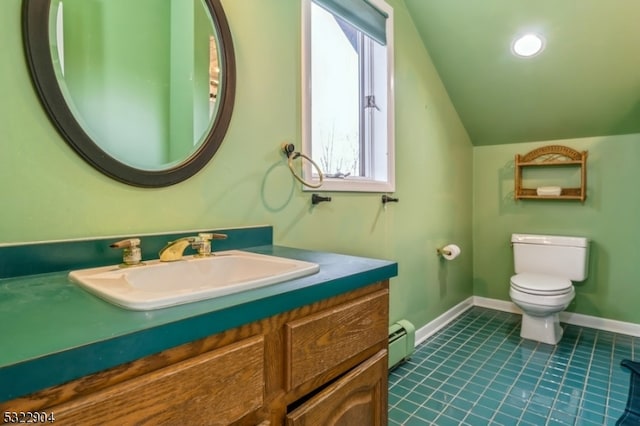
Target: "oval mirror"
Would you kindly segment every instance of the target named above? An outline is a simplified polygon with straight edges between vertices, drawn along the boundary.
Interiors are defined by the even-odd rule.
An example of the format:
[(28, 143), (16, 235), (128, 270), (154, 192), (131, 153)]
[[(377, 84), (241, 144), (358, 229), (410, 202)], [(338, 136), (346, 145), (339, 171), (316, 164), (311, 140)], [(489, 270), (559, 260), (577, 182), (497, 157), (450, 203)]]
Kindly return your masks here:
[(35, 87), (51, 120), (68, 144), (86, 161), (105, 174), (124, 183), (142, 187), (158, 187), (171, 185), (189, 178), (207, 164), (219, 147), (227, 130), (233, 109), (235, 86), (235, 61), (230, 31), (220, 0), (161, 1), (155, 0), (23, 0), (23, 28), (26, 54)]

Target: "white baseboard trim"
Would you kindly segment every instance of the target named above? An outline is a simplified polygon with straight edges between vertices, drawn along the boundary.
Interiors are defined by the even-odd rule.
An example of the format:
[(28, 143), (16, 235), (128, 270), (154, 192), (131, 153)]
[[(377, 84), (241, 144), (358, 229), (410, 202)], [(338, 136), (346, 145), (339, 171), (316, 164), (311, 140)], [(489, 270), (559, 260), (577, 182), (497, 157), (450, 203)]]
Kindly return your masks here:
[[(438, 317), (416, 331), (415, 345), (418, 345), (470, 308), (476, 306), (517, 314), (522, 314), (522, 310), (516, 305), (513, 302), (476, 296), (472, 296), (453, 307)], [(638, 337), (640, 337), (640, 324), (631, 323), (592, 316), (570, 312), (562, 312), (560, 315), (560, 321), (564, 323), (611, 332)]]
[[(640, 324), (626, 322), (576, 313), (565, 311), (560, 313), (560, 321), (564, 323), (574, 325), (622, 334), (628, 335), (636, 337), (640, 337)], [(473, 296), (473, 300), (474, 306), (479, 306), (518, 314), (522, 314), (522, 310), (512, 302), (508, 301), (486, 298), (477, 296)]]
[(571, 312), (562, 312), (560, 315), (560, 321), (566, 323), (591, 328), (622, 334), (628, 335), (636, 337), (640, 337), (640, 324), (631, 323), (597, 317)]
[(416, 331), (415, 340), (415, 346), (421, 343), (445, 326), (464, 312), (473, 306), (473, 297), (469, 297), (469, 298), (461, 302), (448, 310)]
[(474, 306), (477, 306), (496, 310), (506, 312), (518, 314), (522, 314), (522, 310), (516, 305), (513, 302), (496, 299), (487, 298), (478, 296), (473, 296), (473, 302)]

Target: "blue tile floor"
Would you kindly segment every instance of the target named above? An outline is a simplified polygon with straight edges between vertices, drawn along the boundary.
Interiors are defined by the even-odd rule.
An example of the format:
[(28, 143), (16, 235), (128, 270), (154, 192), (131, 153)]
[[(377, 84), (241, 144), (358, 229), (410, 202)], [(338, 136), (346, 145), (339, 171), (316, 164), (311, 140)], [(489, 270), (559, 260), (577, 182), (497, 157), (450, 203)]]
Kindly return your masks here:
[(417, 347), (410, 360), (391, 372), (389, 378), (389, 425), (614, 425), (625, 408), (629, 383), (629, 372), (620, 366), (621, 359), (640, 357), (640, 338), (582, 327), (563, 324), (564, 338), (555, 346), (528, 341), (519, 337), (521, 316), (474, 306)]

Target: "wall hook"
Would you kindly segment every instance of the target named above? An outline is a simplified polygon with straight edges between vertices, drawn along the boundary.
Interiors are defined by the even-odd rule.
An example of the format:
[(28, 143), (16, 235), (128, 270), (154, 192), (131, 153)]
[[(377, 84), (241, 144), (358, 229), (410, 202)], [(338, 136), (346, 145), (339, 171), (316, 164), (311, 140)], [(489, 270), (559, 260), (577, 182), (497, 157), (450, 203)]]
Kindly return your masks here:
[(316, 205), (322, 202), (329, 202), (332, 200), (331, 197), (319, 196), (321, 195), (317, 194), (313, 193), (311, 199), (312, 205)]
[(399, 202), (399, 198), (394, 198), (385, 194), (383, 195), (382, 196), (382, 203), (385, 204), (391, 202)]

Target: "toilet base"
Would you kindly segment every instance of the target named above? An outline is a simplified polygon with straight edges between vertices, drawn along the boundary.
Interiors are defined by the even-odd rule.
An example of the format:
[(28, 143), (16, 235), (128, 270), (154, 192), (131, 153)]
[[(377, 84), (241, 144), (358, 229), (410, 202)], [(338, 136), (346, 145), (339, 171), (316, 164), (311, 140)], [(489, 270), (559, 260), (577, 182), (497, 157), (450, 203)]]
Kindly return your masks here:
[(521, 331), (520, 335), (522, 338), (552, 345), (556, 345), (561, 339), (563, 334), (563, 330), (560, 326), (558, 313), (545, 316), (533, 316), (523, 312), (522, 317)]

